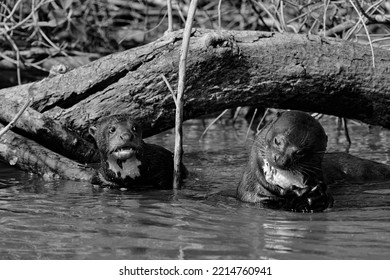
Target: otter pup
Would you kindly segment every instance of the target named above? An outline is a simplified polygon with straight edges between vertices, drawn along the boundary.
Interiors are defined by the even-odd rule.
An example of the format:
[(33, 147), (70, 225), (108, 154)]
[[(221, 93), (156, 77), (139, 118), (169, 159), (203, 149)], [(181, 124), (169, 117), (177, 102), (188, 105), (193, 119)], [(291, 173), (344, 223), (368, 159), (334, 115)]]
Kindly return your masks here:
[(278, 114), (276, 118), (262, 129), (255, 139), (251, 151), (249, 161), (237, 189), (237, 195), (240, 200), (247, 202), (260, 202), (265, 205), (274, 208), (280, 208), (298, 211), (321, 211), (332, 205), (332, 197), (327, 192), (327, 187), (323, 182), (324, 178), (321, 165), (323, 157), (327, 144), (327, 137), (322, 126), (312, 117), (304, 112), (296, 111), (288, 111)]
[[(96, 125), (89, 128), (89, 132), (95, 140), (100, 154), (101, 165), (98, 172), (91, 182), (97, 184), (107, 185), (115, 187), (128, 187), (142, 185), (151, 185), (158, 188), (171, 188), (173, 179), (173, 153), (162, 147), (157, 145), (145, 143), (142, 139), (142, 129), (140, 125), (134, 121), (127, 115), (113, 115), (100, 119)], [(187, 172), (183, 164), (181, 173), (185, 176)]]

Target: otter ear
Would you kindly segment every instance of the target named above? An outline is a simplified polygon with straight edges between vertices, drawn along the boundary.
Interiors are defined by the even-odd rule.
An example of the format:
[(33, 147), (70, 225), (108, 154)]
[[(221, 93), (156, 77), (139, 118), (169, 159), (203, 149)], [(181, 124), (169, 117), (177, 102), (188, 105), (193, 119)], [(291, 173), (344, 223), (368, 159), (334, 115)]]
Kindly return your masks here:
[(94, 126), (90, 126), (89, 129), (89, 133), (94, 139), (95, 137), (97, 128)]

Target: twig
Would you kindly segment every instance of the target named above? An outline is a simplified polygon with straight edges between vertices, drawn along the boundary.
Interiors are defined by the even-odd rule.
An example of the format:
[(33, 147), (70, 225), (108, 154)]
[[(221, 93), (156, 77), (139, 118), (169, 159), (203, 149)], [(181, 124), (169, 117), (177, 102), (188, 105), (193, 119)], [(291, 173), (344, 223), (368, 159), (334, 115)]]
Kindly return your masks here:
[(243, 107), (237, 107), (235, 110), (235, 111), (232, 122), (233, 122), (233, 127), (235, 123), (235, 122), (237, 119), (242, 108)]
[(372, 15), (374, 16), (368, 15), (368, 14), (363, 8), (360, 4), (358, 0), (355, 0), (356, 5), (357, 7), (364, 16), (368, 19), (369, 23), (376, 23), (389, 25), (390, 24), (390, 20), (389, 16), (377, 15)]
[(285, 32), (287, 29), (284, 17), (283, 5), (284, 5), (283, 1), (282, 0), (279, 2), (280, 8), (280, 21), (282, 26)]
[(54, 42), (52, 42), (48, 36), (42, 31), (43, 30), (39, 28), (39, 32), (49, 45), (51, 45), (53, 48), (62, 53), (61, 48), (57, 46)]
[(220, 30), (222, 25), (221, 22), (221, 8), (222, 0), (219, 0), (218, 7), (218, 27)]
[[(149, 16), (149, 6), (148, 2), (144, 2), (145, 4), (145, 9), (144, 26), (144, 30), (146, 31), (148, 30)], [(146, 33), (144, 33), (143, 39), (143, 43), (145, 43), (148, 34)]]
[(354, 8), (355, 9), (366, 32), (370, 47), (372, 55), (372, 58), (373, 68), (375, 68), (375, 56), (372, 43), (371, 40), (370, 35), (361, 13), (359, 11), (352, 0), (349, 0), (351, 4)]
[[(28, 35), (27, 41), (33, 40), (31, 39), (34, 38), (39, 31), (41, 27), (39, 23), (39, 18), (37, 14), (38, 13), (33, 13), (32, 17), (32, 21), (31, 25), (33, 29), (30, 35), (29, 37)], [(35, 0), (32, 0), (31, 3), (32, 7), (31, 8), (33, 11), (35, 4)], [(26, 28), (28, 28), (28, 24), (26, 24)]]
[(315, 19), (312, 25), (308, 31), (308, 34), (312, 34), (312, 31), (316, 29), (317, 29), (319, 21), (318, 19)]
[(172, 96), (174, 100), (175, 105), (177, 106), (177, 100), (174, 92), (169, 82), (166, 78), (164, 74), (162, 74), (160, 75), (166, 84), (171, 93)]
[[(360, 20), (358, 21), (357, 21), (355, 26), (349, 30), (344, 39), (347, 40), (351, 37), (353, 33), (357, 34), (360, 32), (361, 28)], [(379, 7), (384, 0), (380, 0), (370, 6), (366, 11), (367, 14), (376, 12)]]
[(7, 126), (4, 127), (0, 132), (0, 138), (9, 130), (11, 129), (23, 113), (30, 105), (33, 101), (34, 98), (32, 96), (21, 109)]
[(256, 4), (267, 13), (267, 14), (273, 21), (273, 22), (279, 33), (283, 33), (283, 31), (279, 25), (279, 23), (267, 8), (260, 2), (255, 2), (255, 4)]
[(16, 62), (18, 61), (8, 56), (3, 52), (4, 53), (0, 52), (0, 58), (1, 58), (14, 64), (17, 65), (18, 62)]
[(349, 20), (333, 27), (325, 32), (325, 37), (327, 36), (331, 36), (335, 34), (339, 33), (348, 29), (352, 27), (356, 24), (356, 22), (352, 20)]
[(261, 125), (264, 121), (267, 115), (268, 115), (269, 109), (270, 108), (267, 108), (264, 113), (263, 116), (260, 121), (256, 129), (256, 135), (260, 133), (260, 129)]
[(300, 25), (298, 29), (298, 33), (305, 27), (306, 23), (307, 22), (309, 17), (307, 13)]
[(207, 132), (211, 127), (213, 125), (225, 114), (229, 111), (229, 109), (225, 109), (222, 113), (215, 118), (206, 128), (203, 132), (201, 136), (200, 137), (201, 140)]
[(0, 2), (0, 19), (1, 21), (5, 21), (6, 20), (2, 18), (6, 18), (5, 17), (7, 11), (10, 15), (11, 11), (7, 5), (2, 2)]
[(330, 0), (324, 0), (324, 7), (323, 22), (323, 36), (326, 37), (326, 25), (327, 11), (329, 4)]
[(188, 52), (192, 26), (197, 5), (197, 0), (191, 0), (187, 18), (184, 31), (183, 38), (182, 48), (179, 65), (179, 69), (178, 88), (176, 109), (175, 124), (175, 139), (174, 162), (174, 170), (173, 189), (179, 189), (181, 185), (181, 165), (183, 152), (182, 141), (182, 133), (183, 111), (183, 103), (182, 99), (184, 92), (185, 84), (186, 70), (187, 56)]
[[(16, 56), (16, 67), (17, 77), (18, 85), (21, 85), (21, 78), (20, 63), (21, 65), (20, 59), (20, 55), (18, 46), (16, 44), (11, 37), (6, 32), (5, 36), (11, 45), (15, 52)], [(5, 28), (6, 30), (9, 29), (8, 26), (5, 25)]]
[[(146, 31), (135, 32), (132, 34), (133, 36), (142, 34), (149, 33), (153, 31), (159, 27), (164, 21), (165, 17), (167, 16), (167, 12), (166, 12), (163, 17), (157, 25), (150, 29)], [(127, 39), (125, 38), (121, 39), (118, 43), (120, 44), (125, 40)]]
[(258, 16), (261, 21), (266, 29), (267, 31), (271, 31), (271, 30), (266, 23), (261, 15), (261, 12), (257, 10), (255, 4), (254, 5), (253, 0), (250, 0), (249, 2), (252, 8)]
[(0, 36), (4, 35), (4, 34), (16, 29), (23, 25), (24, 23), (28, 21), (39, 8), (44, 5), (54, 1), (55, 0), (46, 0), (48, 1), (43, 1), (36, 6), (31, 12), (28, 16), (27, 16), (21, 21), (17, 24), (12, 26), (12, 27), (7, 30), (0, 32)]
[(186, 23), (186, 21), (182, 12), (178, 3), (176, 3), (176, 8), (179, 14), (179, 16), (183, 22), (184, 23)]
[(349, 132), (347, 121), (347, 119), (345, 118), (343, 118), (344, 128), (346, 139), (348, 143), (349, 148), (350, 147), (352, 142), (350, 137)]
[(258, 110), (258, 108), (256, 108), (251, 119), (250, 123), (249, 123), (245, 139), (245, 142), (248, 138), (249, 132), (254, 120)]
[(19, 0), (14, 6), (12, 10), (8, 16), (4, 19), (4, 22), (8, 21), (11, 17), (12, 19), (12, 17), (16, 11), (19, 5), (23, 0)]
[(168, 21), (168, 30), (166, 31), (171, 32), (173, 31), (173, 23), (172, 6), (172, 0), (167, 0), (167, 5)]
[(390, 40), (390, 37), (382, 37), (384, 38), (380, 38), (372, 40), (372, 43), (382, 42), (383, 41)]
[(295, 21), (296, 21), (301, 18), (309, 16), (308, 15), (307, 11), (306, 13), (301, 14), (287, 21), (287, 24), (289, 24)]

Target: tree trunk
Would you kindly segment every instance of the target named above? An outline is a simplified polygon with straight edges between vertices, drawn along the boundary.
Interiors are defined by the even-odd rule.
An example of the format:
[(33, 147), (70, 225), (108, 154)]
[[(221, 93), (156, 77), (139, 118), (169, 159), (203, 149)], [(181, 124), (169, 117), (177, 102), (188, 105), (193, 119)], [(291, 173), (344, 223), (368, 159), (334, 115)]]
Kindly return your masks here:
[[(195, 30), (192, 35), (187, 66), (187, 86), (184, 97), (184, 118), (188, 119), (229, 108), (246, 105), (292, 109), (330, 114), (360, 120), (365, 122), (390, 128), (390, 52), (375, 47), (375, 68), (372, 67), (372, 56), (369, 46), (312, 35), (281, 34), (251, 31), (225, 31)], [(171, 95), (160, 74), (165, 74), (173, 88), (177, 88), (178, 68), (183, 31), (177, 31), (147, 45), (108, 56), (64, 74), (45, 79), (35, 84), (34, 102), (29, 112), (55, 123), (67, 135), (73, 134), (88, 142), (88, 127), (104, 115), (127, 113), (142, 123), (145, 137), (173, 127), (175, 105)], [(21, 103), (29, 97), (29, 84), (0, 90), (0, 98), (4, 104)], [(64, 146), (61, 153), (69, 157), (78, 158), (94, 152), (87, 142), (80, 150)], [(46, 129), (47, 139), (42, 139), (43, 135), (38, 129), (35, 136), (43, 144), (52, 138), (56, 130)], [(34, 130), (26, 128), (27, 118), (16, 123), (17, 130), (32, 135)], [(6, 112), (5, 106), (0, 106), (0, 121), (9, 122), (11, 114)], [(69, 142), (66, 137), (62, 141)]]

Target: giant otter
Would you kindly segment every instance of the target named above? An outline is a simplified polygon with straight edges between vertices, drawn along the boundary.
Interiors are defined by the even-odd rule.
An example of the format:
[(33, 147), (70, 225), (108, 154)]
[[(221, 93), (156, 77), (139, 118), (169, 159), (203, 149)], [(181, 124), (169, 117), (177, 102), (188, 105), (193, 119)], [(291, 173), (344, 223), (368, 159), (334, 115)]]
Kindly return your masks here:
[(322, 210), (328, 207), (332, 202), (331, 196), (327, 193), (326, 186), (323, 182), (323, 176), (321, 166), (322, 158), (327, 146), (327, 137), (321, 125), (308, 114), (297, 111), (280, 112), (275, 119), (262, 129), (255, 139), (251, 151), (249, 161), (243, 174), (237, 190), (238, 199), (248, 202), (260, 202), (271, 207), (288, 209), (301, 211)]
[(320, 123), (308, 114), (298, 111), (288, 111), (278, 114), (276, 118), (263, 128), (255, 139), (251, 151), (249, 160), (237, 189), (237, 195), (240, 200), (247, 202), (261, 203), (266, 206), (297, 211), (320, 211), (332, 206), (333, 200), (327, 189), (327, 185), (338, 181), (359, 182), (370, 180), (390, 179), (390, 167), (371, 161), (362, 159), (343, 153), (325, 153), (327, 142), (327, 137)]
[[(99, 170), (92, 180), (92, 184), (106, 185), (116, 187), (128, 187), (144, 185), (151, 185), (158, 188), (172, 188), (173, 174), (173, 154), (169, 151), (162, 147), (157, 145), (146, 143), (142, 140), (142, 130), (141, 126), (127, 115), (113, 115), (103, 118), (98, 121), (96, 125), (89, 128), (89, 132), (96, 141), (100, 156), (101, 165)], [(185, 176), (187, 172), (183, 164), (181, 173)]]

